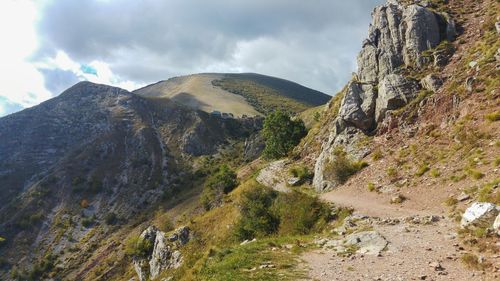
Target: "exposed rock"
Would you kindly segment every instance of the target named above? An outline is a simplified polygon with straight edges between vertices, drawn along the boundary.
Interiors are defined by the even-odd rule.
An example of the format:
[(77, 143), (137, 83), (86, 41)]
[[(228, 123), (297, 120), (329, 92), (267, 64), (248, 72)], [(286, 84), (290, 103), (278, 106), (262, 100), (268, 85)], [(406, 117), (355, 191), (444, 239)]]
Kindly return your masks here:
[(374, 125), (374, 117), (376, 94), (373, 90), (373, 86), (367, 84), (363, 85), (356, 82), (350, 82), (347, 87), (346, 93), (342, 102), (339, 114), (339, 117), (349, 124), (351, 124), (360, 129), (367, 131), (373, 129)]
[(301, 181), (302, 180), (298, 177), (292, 177), (287, 180), (287, 184), (291, 186), (296, 186), (300, 185)]
[(465, 82), (465, 87), (468, 92), (472, 92), (473, 90), (473, 86), (475, 79), (474, 77), (468, 77)]
[(499, 213), (496, 218), (493, 224), (493, 230), (497, 232), (498, 235), (500, 235), (500, 213)]
[(189, 241), (189, 234), (190, 232), (188, 227), (182, 227), (177, 229), (169, 235), (159, 230), (154, 226), (150, 226), (141, 234), (139, 239), (149, 241), (152, 248), (145, 256), (133, 257), (133, 264), (140, 281), (144, 281), (155, 278), (161, 274), (165, 270), (178, 268), (182, 263), (182, 257), (181, 253), (178, 249), (184, 245)]
[(428, 62), (426, 58), (420, 54), (424, 51), (435, 47), (443, 40), (452, 40), (456, 35), (456, 30), (454, 21), (446, 14), (437, 14), (428, 9), (418, 5), (403, 6), (396, 1), (389, 1), (386, 5), (375, 8), (368, 38), (363, 43), (363, 47), (358, 56), (358, 76), (361, 82), (366, 83), (375, 83), (394, 71), (402, 65), (421, 67)]
[(458, 202), (459, 201), (465, 201), (471, 198), (470, 197), (468, 194), (464, 193), (463, 193), (461, 194), (457, 197)]
[[(386, 5), (379, 6), (374, 9), (368, 35), (357, 58), (358, 70), (353, 80), (347, 85), (338, 116), (329, 120), (323, 125), (328, 134), (328, 140), (323, 141), (321, 151), (316, 161), (313, 185), (318, 192), (329, 190), (336, 187), (336, 183), (323, 174), (325, 167), (330, 160), (335, 147), (341, 145), (351, 158), (358, 160), (370, 152), (366, 148), (360, 149), (355, 145), (376, 128), (387, 130), (397, 125), (392, 119), (386, 123), (381, 124), (390, 112), (407, 104), (417, 96), (420, 86), (418, 82), (404, 77), (399, 74), (404, 67), (421, 68), (431, 61), (431, 57), (423, 56), (422, 52), (436, 47), (441, 41), (453, 39), (456, 34), (454, 21), (446, 14), (438, 14), (428, 9), (418, 5), (405, 6), (396, 1), (388, 1)], [(450, 50), (446, 49), (435, 53), (434, 64), (444, 65), (451, 54)], [(427, 88), (437, 90), (442, 82), (430, 76), (424, 83)], [(408, 131), (408, 136), (415, 133)]]
[(443, 83), (442, 79), (438, 76), (434, 74), (429, 74), (421, 80), (421, 84), (424, 89), (434, 92), (437, 92), (439, 89), (443, 84)]
[(418, 93), (420, 87), (416, 81), (408, 79), (401, 75), (395, 74), (390, 74), (383, 79), (379, 85), (379, 93), (376, 102), (376, 107), (375, 118), (377, 122), (381, 122), (385, 116), (385, 113), (389, 110), (394, 110), (399, 108), (409, 103), (413, 99), (415, 98)]
[[(406, 23), (400, 26), (400, 27), (405, 34), (404, 38), (406, 38), (404, 45), (403, 52), (404, 61), (406, 65), (414, 65), (418, 67), (422, 67), (426, 63), (425, 58), (420, 54), (424, 51), (435, 47), (441, 42), (440, 31), (437, 18), (439, 16), (427, 9), (417, 5), (410, 5), (403, 11), (403, 22)], [(406, 25), (406, 30), (403, 29)]]
[(400, 204), (402, 203), (407, 199), (403, 196), (398, 194), (398, 195), (392, 197), (390, 201), (391, 204)]
[(350, 235), (346, 237), (344, 245), (349, 246), (353, 245), (358, 247), (357, 253), (361, 254), (374, 255), (378, 255), (388, 246), (388, 241), (376, 231), (365, 231), (363, 232), (355, 233)]
[(461, 224), (461, 228), (478, 227), (491, 227), (495, 220), (500, 210), (495, 204), (482, 202), (475, 202), (466, 210), (462, 217)]
[(497, 33), (498, 34), (500, 35), (500, 22), (496, 22), (495, 25)]

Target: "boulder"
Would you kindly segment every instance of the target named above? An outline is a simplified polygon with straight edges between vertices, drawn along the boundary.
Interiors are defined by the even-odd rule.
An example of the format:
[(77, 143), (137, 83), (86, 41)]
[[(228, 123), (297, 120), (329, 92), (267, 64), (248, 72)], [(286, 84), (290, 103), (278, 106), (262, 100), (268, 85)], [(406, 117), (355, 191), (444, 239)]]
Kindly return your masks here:
[(420, 82), (423, 88), (429, 91), (436, 92), (440, 89), (439, 88), (443, 85), (443, 80), (438, 76), (434, 74), (430, 74), (426, 76)]
[(464, 228), (478, 227), (483, 228), (491, 227), (493, 225), (500, 210), (495, 204), (483, 202), (475, 202), (466, 210), (462, 217), (461, 223), (461, 227)]
[(495, 25), (496, 30), (498, 35), (500, 35), (500, 22), (496, 22)]
[(361, 254), (374, 255), (378, 255), (388, 246), (388, 241), (376, 231), (363, 231), (365, 232), (360, 232), (352, 234), (346, 237), (344, 245), (347, 246), (355, 246), (359, 249), (355, 253)]
[(395, 74), (390, 74), (383, 79), (379, 85), (378, 96), (376, 102), (375, 118), (377, 122), (381, 122), (385, 118), (385, 113), (389, 110), (394, 110), (402, 107), (407, 104), (416, 97), (420, 88), (419, 84), (416, 81), (408, 79), (401, 75)]
[(339, 117), (343, 119), (347, 123), (362, 130), (368, 131), (374, 128), (374, 116), (376, 95), (373, 90), (373, 86), (369, 85), (365, 85), (355, 82), (349, 82), (339, 113)]

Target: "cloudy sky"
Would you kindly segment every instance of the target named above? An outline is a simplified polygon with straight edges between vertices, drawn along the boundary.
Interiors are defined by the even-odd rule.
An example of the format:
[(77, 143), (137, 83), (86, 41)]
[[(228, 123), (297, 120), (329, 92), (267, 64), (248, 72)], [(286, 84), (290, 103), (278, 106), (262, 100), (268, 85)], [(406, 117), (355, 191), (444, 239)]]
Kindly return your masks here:
[(355, 57), (367, 32), (371, 10), (383, 0), (189, 0), (0, 0), (0, 33), (2, 40), (0, 47), (0, 116), (32, 106), (59, 94), (65, 89), (79, 81), (85, 80), (117, 86), (130, 90), (174, 76), (204, 72), (255, 72), (285, 78), (332, 95), (340, 89), (356, 68)]

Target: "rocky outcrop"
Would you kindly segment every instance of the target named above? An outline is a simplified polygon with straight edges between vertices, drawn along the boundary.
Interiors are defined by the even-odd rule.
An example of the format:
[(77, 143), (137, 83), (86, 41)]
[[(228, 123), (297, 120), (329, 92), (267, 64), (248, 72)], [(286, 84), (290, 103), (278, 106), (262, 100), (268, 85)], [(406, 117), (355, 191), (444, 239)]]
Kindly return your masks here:
[(426, 76), (420, 81), (421, 86), (428, 91), (437, 92), (439, 89), (443, 84), (443, 80), (438, 76), (434, 74), (430, 74)]
[(161, 274), (164, 270), (173, 269), (180, 267), (182, 263), (182, 256), (179, 249), (190, 241), (190, 231), (188, 227), (182, 227), (169, 234), (159, 231), (155, 226), (150, 226), (140, 235), (138, 244), (145, 245), (144, 247), (147, 252), (140, 256), (135, 256), (133, 259), (133, 264), (140, 281), (144, 281), (155, 278)]
[(356, 82), (350, 82), (347, 87), (346, 93), (339, 114), (339, 118), (352, 125), (355, 127), (368, 131), (373, 129), (374, 123), (375, 100), (376, 96), (372, 85), (368, 84), (363, 84)]
[(416, 81), (408, 79), (401, 75), (395, 74), (391, 74), (386, 76), (385, 76), (379, 85), (379, 93), (376, 102), (375, 118), (377, 122), (382, 122), (385, 116), (385, 113), (389, 110), (394, 110), (402, 107), (407, 104), (416, 97), (420, 88), (419, 84)]
[(461, 224), (461, 228), (472, 228), (476, 227), (481, 228), (485, 228), (492, 227), (500, 211), (500, 207), (496, 206), (495, 204), (483, 202), (475, 202), (466, 210), (462, 217)]
[[(439, 14), (419, 5), (404, 5), (395, 0), (389, 0), (387, 4), (375, 8), (372, 17), (372, 22), (369, 28), (369, 34), (362, 47), (357, 59), (358, 65), (358, 72), (344, 90), (344, 97), (341, 103), (339, 113), (334, 120), (326, 120), (324, 124), (328, 129), (328, 140), (324, 142), (315, 166), (315, 176), (313, 180), (313, 185), (317, 191), (334, 188), (336, 183), (328, 179), (323, 173), (325, 167), (330, 160), (335, 147), (341, 145), (352, 158), (357, 159), (365, 156), (369, 151), (356, 145), (357, 142), (374, 132), (390, 111), (403, 107), (416, 97), (422, 87), (418, 81), (402, 76), (402, 68), (421, 69), (432, 63), (432, 57), (422, 53), (437, 46), (444, 40), (452, 40), (456, 33), (454, 22), (447, 14)], [(426, 89), (437, 90), (440, 86), (441, 81), (432, 77), (427, 77), (422, 83)], [(442, 57), (438, 63), (442, 64), (446, 60)]]

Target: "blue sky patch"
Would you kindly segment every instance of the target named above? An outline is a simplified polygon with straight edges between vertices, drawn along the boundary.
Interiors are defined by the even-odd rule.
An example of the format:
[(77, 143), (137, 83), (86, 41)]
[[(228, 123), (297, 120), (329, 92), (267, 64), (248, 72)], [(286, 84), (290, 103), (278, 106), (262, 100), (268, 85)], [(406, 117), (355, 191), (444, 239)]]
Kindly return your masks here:
[(85, 73), (88, 74), (89, 74), (93, 75), (98, 76), (97, 74), (97, 70), (91, 66), (83, 64), (82, 66), (81, 64), (80, 70)]

